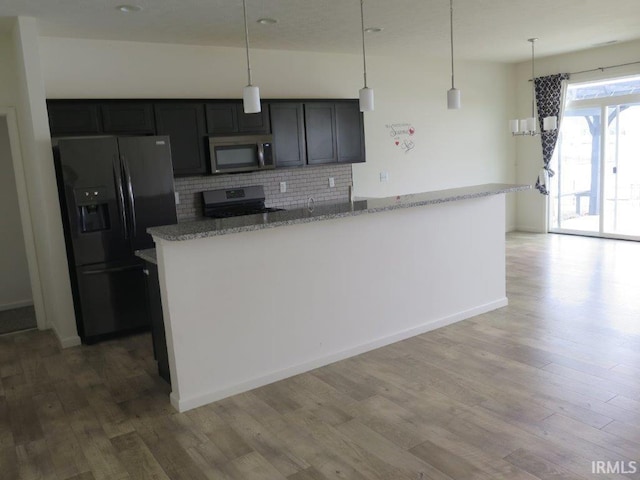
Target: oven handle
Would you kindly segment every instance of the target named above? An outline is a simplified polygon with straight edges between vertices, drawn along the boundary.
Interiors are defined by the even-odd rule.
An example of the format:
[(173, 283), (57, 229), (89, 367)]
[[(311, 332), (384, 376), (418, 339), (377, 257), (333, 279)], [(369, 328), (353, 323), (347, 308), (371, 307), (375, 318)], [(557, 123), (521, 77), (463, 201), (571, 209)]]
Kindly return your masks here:
[(257, 148), (258, 146), (258, 153), (259, 167), (264, 169), (265, 165), (265, 159), (264, 144), (262, 143), (258, 143)]

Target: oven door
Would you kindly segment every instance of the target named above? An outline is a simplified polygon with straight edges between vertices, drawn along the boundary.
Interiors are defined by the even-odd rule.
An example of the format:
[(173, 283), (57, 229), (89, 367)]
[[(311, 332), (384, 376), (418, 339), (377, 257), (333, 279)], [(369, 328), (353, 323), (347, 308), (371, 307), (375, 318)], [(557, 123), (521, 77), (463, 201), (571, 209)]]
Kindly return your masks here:
[[(265, 138), (255, 136), (239, 137), (213, 137), (209, 139), (210, 152), (211, 172), (215, 174), (223, 173), (244, 172), (252, 171), (267, 168), (273, 168), (273, 162), (269, 161), (265, 162), (265, 144), (270, 145), (270, 139), (266, 135)], [(271, 161), (270, 148), (266, 155)]]

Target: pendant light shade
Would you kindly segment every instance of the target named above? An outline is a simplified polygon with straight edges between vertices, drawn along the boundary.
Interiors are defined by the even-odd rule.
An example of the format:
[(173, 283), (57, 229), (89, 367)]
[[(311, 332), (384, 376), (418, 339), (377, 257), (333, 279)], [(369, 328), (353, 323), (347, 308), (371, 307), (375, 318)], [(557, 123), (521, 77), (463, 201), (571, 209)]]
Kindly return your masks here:
[(448, 109), (461, 109), (461, 91), (455, 88), (454, 61), (454, 48), (453, 25), (453, 0), (450, 0), (450, 35), (451, 57), (451, 89), (447, 93), (447, 105)]
[(359, 98), (360, 110), (361, 112), (372, 111), (374, 110), (374, 93), (373, 89), (366, 87), (359, 90)]
[(244, 113), (257, 113), (261, 112), (260, 96), (259, 91), (259, 87), (250, 85), (243, 88), (243, 101)]
[(374, 111), (374, 93), (373, 89), (369, 88), (367, 84), (367, 68), (366, 59), (365, 38), (364, 15), (364, 0), (360, 0), (361, 25), (362, 45), (364, 76), (364, 87), (359, 92), (359, 103), (361, 112)]
[(247, 17), (246, 0), (243, 0), (244, 25), (245, 29), (245, 40), (247, 64), (248, 82), (247, 86), (243, 88), (243, 105), (244, 113), (257, 113), (261, 112), (261, 108), (259, 91), (259, 87), (252, 85), (251, 70), (249, 47), (249, 35)]
[(455, 88), (451, 88), (447, 93), (447, 103), (448, 109), (461, 109), (461, 91)]

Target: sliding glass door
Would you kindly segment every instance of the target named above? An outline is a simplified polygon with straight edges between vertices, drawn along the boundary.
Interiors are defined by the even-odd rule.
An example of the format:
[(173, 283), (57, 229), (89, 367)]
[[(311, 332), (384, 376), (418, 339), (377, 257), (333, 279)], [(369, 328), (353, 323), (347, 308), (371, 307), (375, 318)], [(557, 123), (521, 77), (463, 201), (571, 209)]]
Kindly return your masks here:
[(573, 85), (568, 88), (566, 106), (552, 167), (557, 173), (553, 178), (550, 199), (550, 231), (619, 238), (640, 239), (640, 77), (615, 81)]
[(607, 107), (607, 117), (613, 119), (607, 131), (604, 172), (604, 185), (603, 232), (607, 234), (640, 237), (640, 103), (634, 104), (620, 104)]

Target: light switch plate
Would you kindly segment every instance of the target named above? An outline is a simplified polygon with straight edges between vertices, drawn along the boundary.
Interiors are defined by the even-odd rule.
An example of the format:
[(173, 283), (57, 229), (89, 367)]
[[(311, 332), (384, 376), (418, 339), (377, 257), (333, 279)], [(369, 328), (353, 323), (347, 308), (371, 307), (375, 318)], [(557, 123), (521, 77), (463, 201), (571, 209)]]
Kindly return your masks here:
[(329, 186), (330, 188), (334, 188), (335, 186), (335, 181), (334, 177), (329, 177)]
[(287, 189), (287, 183), (285, 182), (280, 182), (280, 193), (286, 193)]

